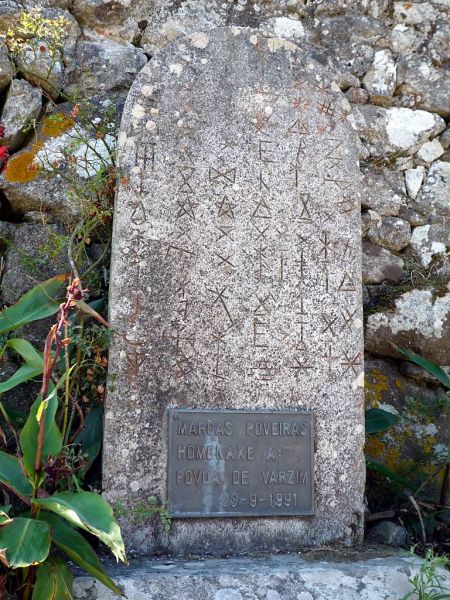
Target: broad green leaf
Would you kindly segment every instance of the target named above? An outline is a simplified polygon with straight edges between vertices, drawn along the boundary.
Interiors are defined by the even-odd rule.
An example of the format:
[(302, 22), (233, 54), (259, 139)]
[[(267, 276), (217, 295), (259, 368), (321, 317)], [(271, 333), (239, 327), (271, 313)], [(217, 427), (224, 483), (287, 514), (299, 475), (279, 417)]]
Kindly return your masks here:
[[(3, 410), (7, 415), (9, 419), (13, 425), (16, 429), (21, 429), (25, 423), (27, 418), (27, 412), (25, 411), (3, 406)], [(0, 412), (0, 417), (4, 416)]]
[(0, 395), (11, 389), (23, 383), (41, 376), (43, 371), (43, 368), (38, 369), (33, 367), (26, 364), (23, 364), (10, 378), (0, 384)]
[(51, 536), (53, 541), (59, 549), (65, 553), (76, 564), (95, 577), (107, 587), (119, 595), (122, 595), (121, 590), (107, 574), (103, 566), (91, 546), (79, 531), (75, 529), (61, 518), (55, 515), (42, 510), (39, 517), (49, 523), (51, 530)]
[(15, 518), (11, 521), (1, 526), (0, 527), (0, 548), (6, 549), (6, 555), (8, 563), (11, 568), (25, 567), (38, 564), (42, 562), (47, 558), (50, 548), (50, 528), (48, 523), (39, 520), (26, 518)]
[[(41, 397), (39, 396), (32, 406), (27, 421), (20, 434), (20, 443), (23, 454), (23, 460), (25, 468), (30, 477), (34, 476), (35, 470), (35, 460), (36, 456), (39, 427), (36, 417), (38, 411), (41, 403)], [(58, 405), (58, 400), (55, 395), (48, 401), (48, 406), (45, 412), (45, 434), (42, 460), (46, 461), (50, 455), (55, 456), (59, 454), (62, 448), (62, 437), (55, 421), (55, 416)]]
[(397, 351), (404, 356), (410, 361), (427, 371), (442, 383), (446, 388), (450, 389), (450, 378), (444, 370), (440, 367), (434, 363), (424, 358), (410, 350), (405, 348), (394, 346)]
[(26, 340), (19, 338), (15, 338), (7, 341), (4, 348), (10, 348), (20, 355), (24, 362), (24, 363), (9, 379), (1, 383), (0, 384), (0, 394), (1, 394), (25, 382), (40, 376), (43, 371), (43, 358), (42, 354), (35, 350), (31, 343)]
[(66, 279), (66, 275), (59, 275), (39, 284), (22, 296), (18, 302), (12, 306), (5, 309), (0, 313), (0, 335), (17, 329), (33, 321), (45, 318), (54, 314), (59, 310), (58, 293), (62, 285)]
[(63, 517), (72, 524), (85, 530), (99, 538), (105, 544), (109, 547), (118, 560), (126, 561), (124, 545), (119, 526), (114, 518), (112, 508), (106, 500), (93, 492), (82, 491), (77, 493), (65, 492), (57, 493), (47, 498), (33, 500), (33, 502)]
[(24, 339), (20, 338), (14, 338), (7, 341), (4, 348), (10, 348), (20, 355), (24, 362), (33, 367), (37, 369), (43, 369), (43, 358), (42, 353), (38, 352), (30, 342)]
[(56, 396), (57, 392), (65, 382), (68, 376), (69, 378), (70, 376), (76, 365), (74, 365), (67, 370), (60, 378), (54, 387), (54, 388), (46, 398), (42, 400), (37, 410), (36, 415), (36, 419), (39, 424), (39, 422), (43, 411), (47, 409), (49, 402)]
[(365, 411), (365, 427), (366, 433), (376, 433), (384, 431), (397, 424), (399, 420), (398, 416), (382, 409), (377, 408), (373, 408)]
[(95, 319), (99, 322), (106, 327), (110, 327), (109, 323), (93, 308), (92, 305), (88, 304), (81, 300), (75, 302), (78, 309), (83, 313)]
[(1, 525), (9, 521), (11, 521), (11, 519), (8, 514), (11, 508), (11, 505), (2, 505), (4, 506), (0, 506), (0, 525)]
[(36, 569), (36, 581), (33, 589), (32, 600), (73, 600), (73, 576), (68, 566), (61, 559), (50, 557)]
[(366, 465), (369, 470), (376, 472), (386, 477), (404, 487), (411, 490), (416, 490), (415, 486), (388, 468), (381, 464), (366, 458)]
[(83, 429), (75, 439), (74, 444), (80, 444), (83, 454), (87, 456), (85, 466), (80, 470), (80, 474), (85, 474), (88, 470), (98, 455), (101, 449), (103, 424), (102, 420), (103, 414), (103, 410), (101, 406), (96, 406), (89, 412), (84, 421)]
[(0, 451), (0, 482), (9, 488), (17, 495), (22, 498), (31, 496), (33, 490), (31, 484), (22, 471), (17, 457), (8, 454), (4, 452)]

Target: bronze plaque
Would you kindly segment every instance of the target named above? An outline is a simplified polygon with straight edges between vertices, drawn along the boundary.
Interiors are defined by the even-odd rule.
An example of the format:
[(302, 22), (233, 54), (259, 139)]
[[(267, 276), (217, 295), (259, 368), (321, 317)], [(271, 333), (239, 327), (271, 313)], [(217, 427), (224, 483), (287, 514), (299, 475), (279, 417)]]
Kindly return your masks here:
[(171, 517), (212, 517), (310, 515), (314, 514), (313, 457), (313, 414), (309, 411), (202, 410), (168, 409), (169, 446), (168, 451), (168, 509)]

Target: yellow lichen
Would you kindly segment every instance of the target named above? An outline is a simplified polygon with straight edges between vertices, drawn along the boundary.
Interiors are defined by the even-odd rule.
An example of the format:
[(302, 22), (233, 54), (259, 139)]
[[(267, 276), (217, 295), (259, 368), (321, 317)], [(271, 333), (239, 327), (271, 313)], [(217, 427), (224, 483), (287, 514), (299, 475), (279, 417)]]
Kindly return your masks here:
[(389, 392), (389, 378), (377, 369), (372, 369), (366, 374), (365, 383), (365, 397), (366, 401), (369, 406), (376, 406), (383, 400), (383, 392)]
[(37, 178), (40, 170), (39, 166), (35, 161), (36, 154), (39, 148), (33, 147), (34, 149), (12, 157), (8, 162), (4, 175), (5, 181), (12, 183), (27, 183), (32, 181)]
[(49, 137), (58, 137), (60, 136), (74, 127), (75, 123), (74, 119), (70, 116), (63, 113), (56, 113), (45, 118), (43, 122), (42, 132), (44, 136)]

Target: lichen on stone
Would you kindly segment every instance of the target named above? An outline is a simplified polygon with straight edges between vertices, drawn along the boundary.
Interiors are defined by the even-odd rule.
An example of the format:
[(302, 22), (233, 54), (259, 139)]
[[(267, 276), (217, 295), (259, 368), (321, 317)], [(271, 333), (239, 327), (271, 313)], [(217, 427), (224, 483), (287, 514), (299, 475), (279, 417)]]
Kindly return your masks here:
[(50, 115), (43, 120), (43, 124), (42, 131), (43, 135), (47, 137), (59, 137), (74, 127), (75, 123), (74, 119), (70, 116), (63, 113), (54, 113), (56, 114)]

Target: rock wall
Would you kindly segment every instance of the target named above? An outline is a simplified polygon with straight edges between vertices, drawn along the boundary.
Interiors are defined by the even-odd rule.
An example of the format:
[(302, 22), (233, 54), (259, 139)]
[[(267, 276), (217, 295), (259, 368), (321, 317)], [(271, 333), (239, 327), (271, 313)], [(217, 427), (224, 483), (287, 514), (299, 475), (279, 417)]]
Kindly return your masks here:
[[(387, 438), (371, 438), (369, 453), (406, 472), (418, 457), (428, 456), (431, 461), (444, 450), (448, 432), (448, 400), (437, 383), (424, 372), (398, 359), (392, 344), (404, 345), (443, 365), (450, 365), (450, 264), (450, 130), (446, 121), (450, 116), (450, 6), (448, 0), (401, 2), (386, 0), (325, 0), (314, 2), (306, 0), (49, 0), (38, 3), (47, 17), (63, 16), (69, 24), (46, 93), (60, 104), (57, 111), (70, 115), (70, 107), (63, 103), (59, 91), (91, 99), (102, 113), (114, 105), (118, 117), (126, 94), (138, 72), (154, 53), (180, 35), (228, 24), (261, 28), (294, 41), (335, 74), (335, 79), (351, 103), (360, 140), (361, 167), (364, 175), (363, 215), (363, 272), (366, 313), (366, 344), (367, 402), (404, 414), (402, 425)], [(3, 144), (11, 147), (12, 156), (0, 179), (2, 251), (5, 259), (2, 293), (3, 301), (10, 304), (37, 279), (53, 273), (54, 268), (42, 250), (42, 212), (55, 230), (77, 222), (81, 208), (68, 194), (67, 185), (61, 176), (48, 178), (40, 167), (44, 158), (57, 161), (71, 152), (71, 137), (62, 126), (55, 134), (48, 120), (50, 103), (34, 85), (48, 69), (47, 55), (36, 39), (14, 69), (6, 48), (0, 44), (0, 91), (2, 106)], [(0, 35), (18, 20), (20, 9), (30, 9), (32, 3), (9, 0), (0, 3)], [(82, 183), (90, 178), (88, 151), (78, 145), (75, 151), (87, 161), (76, 173)], [(24, 267), (23, 257), (39, 263), (40, 272)], [(29, 125), (36, 123), (38, 132), (33, 136)]]

